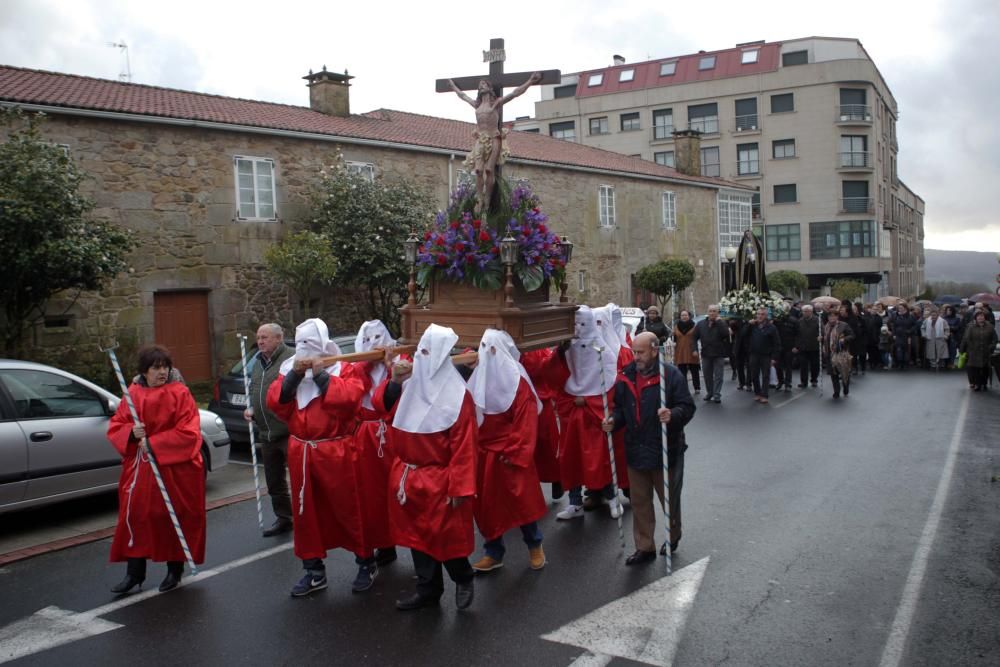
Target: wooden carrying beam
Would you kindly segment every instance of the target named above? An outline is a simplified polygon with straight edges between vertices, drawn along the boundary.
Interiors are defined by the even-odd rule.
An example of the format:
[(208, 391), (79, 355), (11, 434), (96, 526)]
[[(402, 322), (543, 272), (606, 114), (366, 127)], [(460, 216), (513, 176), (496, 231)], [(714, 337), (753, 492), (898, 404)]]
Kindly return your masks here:
[[(330, 365), (339, 362), (362, 362), (383, 360), (386, 351), (380, 347), (370, 351), (328, 356), (320, 358), (324, 365)], [(473, 363), (478, 359), (478, 352), (473, 351), (452, 355), (452, 360), (455, 365)], [(413, 354), (418, 348), (414, 345), (402, 345), (390, 349), (393, 356), (401, 354)]]

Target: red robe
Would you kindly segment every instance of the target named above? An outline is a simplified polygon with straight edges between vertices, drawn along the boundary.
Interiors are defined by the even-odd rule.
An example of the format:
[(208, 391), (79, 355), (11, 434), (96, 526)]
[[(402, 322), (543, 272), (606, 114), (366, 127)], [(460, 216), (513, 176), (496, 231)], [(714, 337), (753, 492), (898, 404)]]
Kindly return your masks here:
[[(148, 441), (195, 563), (204, 562), (206, 526), (205, 480), (201, 450), (200, 416), (190, 391), (181, 382), (171, 382), (153, 389), (133, 383), (129, 389), (140, 419), (144, 423)], [(122, 400), (109, 424), (108, 439), (123, 458), (119, 487), (119, 516), (111, 548), (110, 561), (119, 562), (132, 558), (146, 558), (158, 562), (187, 560), (150, 466), (144, 455), (139, 459), (138, 440), (132, 435), (133, 421), (126, 401)]]
[[(479, 426), (477, 478), (478, 493), (474, 507), (475, 520), (484, 538), (491, 540), (504, 534), (507, 530), (536, 521), (544, 516), (547, 510), (534, 462), (534, 452), (537, 435), (538, 415), (536, 397), (523, 378), (519, 383), (512, 406), (504, 413), (485, 416), (483, 423)], [(505, 457), (509, 463), (500, 460)]]
[(371, 556), (371, 546), (366, 539), (361, 497), (361, 474), (358, 452), (354, 436), (361, 399), (367, 389), (367, 374), (362, 366), (343, 363), (340, 376), (330, 376), (325, 394), (312, 400), (304, 409), (299, 409), (295, 399), (283, 404), (278, 402), (285, 376), (281, 375), (268, 389), (267, 405), (289, 428), (288, 456), (293, 512), (294, 553), (301, 559), (324, 558), (329, 549), (343, 548), (363, 557)]
[(361, 407), (357, 416), (361, 421), (355, 436), (355, 444), (358, 450), (360, 477), (360, 490), (366, 545), (369, 549), (386, 548), (394, 545), (390, 534), (388, 516), (388, 496), (389, 474), (395, 457), (390, 440), (391, 430), (386, 420), (387, 416), (382, 412)]
[[(426, 434), (415, 434), (392, 428), (392, 441), (396, 457), (390, 474), (388, 496), (390, 528), (393, 543), (421, 551), (441, 562), (469, 556), (475, 548), (473, 517), (473, 497), (476, 492), (476, 471), (477, 423), (474, 402), (466, 391), (461, 411), (455, 423), (448, 430)], [(384, 392), (389, 383), (384, 383), (375, 394), (373, 403), (377, 409), (384, 410)], [(405, 503), (401, 503), (398, 494), (405, 471)], [(458, 508), (452, 508), (449, 498), (467, 498)], [(391, 411), (394, 416), (398, 401)], [(410, 470), (405, 464), (416, 465)]]
[(548, 362), (555, 353), (554, 348), (549, 348), (522, 353), (520, 361), (528, 373), (544, 408), (538, 417), (538, 431), (534, 457), (536, 469), (541, 482), (561, 482), (559, 463), (560, 428), (555, 405), (555, 398), (565, 381), (553, 383), (549, 373), (545, 372)]

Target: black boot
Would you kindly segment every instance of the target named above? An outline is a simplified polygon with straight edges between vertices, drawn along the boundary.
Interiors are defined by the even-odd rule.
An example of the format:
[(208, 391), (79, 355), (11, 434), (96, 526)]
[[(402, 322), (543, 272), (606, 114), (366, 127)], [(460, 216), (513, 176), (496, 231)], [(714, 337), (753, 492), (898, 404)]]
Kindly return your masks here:
[(179, 584), (183, 575), (184, 563), (181, 561), (168, 561), (167, 566), (167, 575), (161, 583), (159, 587), (159, 592), (166, 592), (176, 588)]
[(466, 609), (472, 604), (474, 597), (474, 580), (469, 578), (469, 581), (464, 583), (456, 583), (456, 607), (460, 610)]
[(558, 500), (562, 498), (564, 494), (564, 490), (560, 482), (553, 482), (551, 486), (551, 496), (552, 500)]
[(111, 588), (111, 592), (120, 595), (128, 593), (133, 588), (142, 584), (145, 578), (146, 570), (146, 560), (143, 558), (129, 558), (127, 562), (127, 570), (125, 578), (119, 583)]

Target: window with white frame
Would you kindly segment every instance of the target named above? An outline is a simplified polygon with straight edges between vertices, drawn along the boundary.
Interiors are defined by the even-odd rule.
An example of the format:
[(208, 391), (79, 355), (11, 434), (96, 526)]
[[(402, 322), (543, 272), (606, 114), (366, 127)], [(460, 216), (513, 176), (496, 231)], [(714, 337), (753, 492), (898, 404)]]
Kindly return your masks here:
[(635, 69), (627, 69), (620, 71), (619, 76), (619, 82), (629, 82), (634, 80)]
[(718, 195), (718, 225), (719, 231), (720, 253), (724, 254), (726, 247), (738, 247), (745, 231), (751, 228), (752, 212), (752, 192), (720, 191)]
[(276, 197), (274, 171), (274, 163), (273, 159), (242, 156), (234, 156), (234, 166), (239, 219), (248, 220), (276, 220)]
[(665, 191), (662, 194), (662, 228), (665, 230), (674, 230), (677, 229), (675, 192)]
[(600, 86), (603, 82), (603, 73), (598, 73), (596, 74), (591, 74), (588, 79), (588, 87)]
[(375, 166), (371, 163), (352, 161), (346, 161), (346, 167), (349, 174), (361, 176), (370, 182), (373, 182), (375, 177)]
[(671, 76), (675, 74), (676, 70), (677, 61), (667, 62), (661, 63), (659, 76)]
[(758, 56), (759, 50), (754, 49), (743, 51), (741, 55), (741, 64), (752, 64), (758, 62)]
[(599, 226), (608, 228), (615, 227), (616, 223), (615, 212), (615, 194), (613, 186), (601, 185), (599, 188)]
[(700, 57), (698, 69), (701, 70), (710, 70), (715, 68), (716, 62), (716, 58), (713, 54), (713, 56), (705, 56), (701, 58)]

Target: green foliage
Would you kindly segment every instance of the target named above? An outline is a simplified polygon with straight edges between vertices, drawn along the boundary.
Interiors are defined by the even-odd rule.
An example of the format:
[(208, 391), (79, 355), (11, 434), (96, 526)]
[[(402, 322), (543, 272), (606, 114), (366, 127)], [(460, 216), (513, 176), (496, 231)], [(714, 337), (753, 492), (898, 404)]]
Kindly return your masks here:
[(864, 293), (864, 284), (857, 280), (843, 279), (834, 281), (831, 286), (831, 295), (836, 298), (842, 301), (848, 300), (853, 302), (860, 298)]
[(398, 332), (399, 316), (397, 309), (406, 302), (409, 273), (403, 254), (403, 243), (411, 229), (424, 229), (431, 220), (434, 208), (431, 195), (411, 182), (401, 179), (389, 181), (380, 177), (371, 182), (361, 175), (349, 173), (339, 152), (333, 164), (320, 172), (320, 179), (312, 188), (309, 195), (310, 211), (307, 227), (328, 239), (338, 264), (336, 278), (338, 284), (363, 289), (367, 295), (369, 316), (383, 321), (391, 331)]
[(662, 312), (666, 312), (666, 305), (670, 298), (671, 292), (677, 293), (685, 289), (693, 283), (695, 276), (695, 269), (689, 261), (681, 259), (667, 259), (641, 268), (637, 273), (635, 279), (635, 284), (641, 289), (647, 290), (656, 295)]
[(333, 251), (330, 241), (326, 236), (307, 230), (303, 230), (288, 235), (281, 243), (271, 246), (265, 253), (265, 264), (270, 272), (299, 296), (300, 318), (306, 317), (313, 288), (333, 285), (338, 272), (338, 260)]
[(800, 272), (791, 270), (781, 270), (767, 274), (767, 279), (770, 289), (780, 292), (783, 296), (794, 297), (798, 297), (802, 291), (808, 287), (808, 278)]
[(78, 192), (84, 175), (62, 149), (43, 139), (40, 130), (42, 115), (27, 115), (18, 110), (0, 111), (0, 125), (8, 126), (7, 138), (0, 146), (0, 283), (1, 335), (7, 356), (17, 356), (25, 330), (44, 316), (48, 298), (64, 290), (95, 290), (127, 268), (125, 256), (136, 244), (129, 231), (92, 217), (93, 203)]

